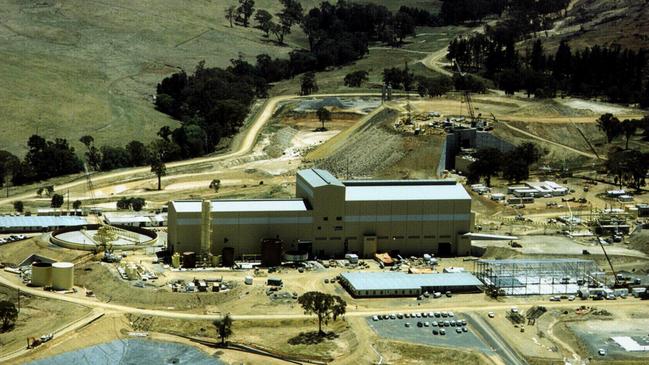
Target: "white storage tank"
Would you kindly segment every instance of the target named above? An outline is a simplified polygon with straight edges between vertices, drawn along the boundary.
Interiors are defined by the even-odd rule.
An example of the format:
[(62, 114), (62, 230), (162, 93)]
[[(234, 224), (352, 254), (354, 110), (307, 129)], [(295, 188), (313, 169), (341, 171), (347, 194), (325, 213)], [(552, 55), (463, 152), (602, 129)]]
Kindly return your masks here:
[(52, 264), (48, 263), (40, 262), (34, 262), (31, 266), (32, 273), (31, 274), (31, 285), (38, 287), (49, 287), (51, 284), (51, 280)]
[(54, 290), (68, 290), (73, 288), (74, 282), (74, 264), (67, 262), (58, 262), (53, 264), (52, 265), (52, 286)]
[(251, 276), (246, 276), (244, 281), (246, 285), (252, 285), (253, 283), (253, 277)]

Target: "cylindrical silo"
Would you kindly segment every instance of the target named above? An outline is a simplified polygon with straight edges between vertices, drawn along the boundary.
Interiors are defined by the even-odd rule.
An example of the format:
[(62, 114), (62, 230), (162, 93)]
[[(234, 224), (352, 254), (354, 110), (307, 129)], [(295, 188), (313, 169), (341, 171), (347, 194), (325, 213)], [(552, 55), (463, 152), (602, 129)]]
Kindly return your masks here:
[(263, 239), (262, 242), (262, 266), (269, 267), (280, 266), (282, 258), (282, 241), (278, 239)]
[(182, 266), (185, 268), (195, 268), (196, 266), (196, 256), (195, 252), (184, 252), (183, 255), (183, 261)]
[(38, 262), (33, 262), (31, 268), (32, 268), (31, 281), (31, 286), (44, 287), (50, 287), (51, 283), (52, 264), (48, 263)]
[(222, 250), (222, 257), (221, 261), (223, 267), (230, 267), (234, 266), (234, 259), (235, 249), (232, 247), (224, 247)]
[(55, 290), (68, 290), (73, 288), (74, 282), (74, 264), (67, 262), (58, 262), (53, 264), (52, 265), (52, 288)]
[(180, 266), (180, 254), (177, 252), (175, 252), (172, 256), (172, 260), (171, 260), (173, 269), (174, 268), (179, 268)]

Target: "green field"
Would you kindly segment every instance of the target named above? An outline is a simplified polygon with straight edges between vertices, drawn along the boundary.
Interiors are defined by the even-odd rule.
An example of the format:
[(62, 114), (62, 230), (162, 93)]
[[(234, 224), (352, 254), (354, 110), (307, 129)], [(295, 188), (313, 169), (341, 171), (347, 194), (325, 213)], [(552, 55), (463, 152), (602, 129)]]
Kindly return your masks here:
[[(263, 38), (261, 31), (253, 28), (230, 27), (224, 16), (224, 9), (236, 0), (167, 1), (91, 0), (5, 0), (0, 5), (0, 83), (0, 148), (21, 155), (26, 152), (26, 140), (32, 134), (37, 133), (48, 138), (62, 137), (71, 141), (80, 150), (79, 137), (85, 134), (94, 136), (98, 144), (124, 144), (132, 139), (151, 140), (160, 127), (177, 123), (154, 109), (151, 104), (155, 86), (163, 77), (182, 68), (190, 72), (201, 59), (209, 66), (224, 66), (240, 54), (251, 61), (257, 54), (264, 53), (279, 57), (286, 56), (292, 48), (306, 45), (306, 40), (298, 27), (285, 39), (289, 46), (281, 47)], [(398, 2), (382, 0), (374, 2), (382, 3), (395, 10), (401, 5), (430, 6), (429, 2), (411, 0)], [(256, 6), (275, 13), (281, 7), (278, 0), (256, 0)], [(306, 10), (318, 4), (321, 0), (300, 0)]]

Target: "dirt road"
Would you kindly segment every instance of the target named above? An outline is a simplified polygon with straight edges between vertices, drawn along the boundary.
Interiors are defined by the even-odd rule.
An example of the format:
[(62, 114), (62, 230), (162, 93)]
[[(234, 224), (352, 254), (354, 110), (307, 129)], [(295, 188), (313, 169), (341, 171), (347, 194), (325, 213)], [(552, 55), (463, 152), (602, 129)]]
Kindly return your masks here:
[(512, 130), (531, 138), (565, 149), (570, 150), (570, 151), (583, 156), (594, 159), (598, 159), (600, 157), (592, 153), (582, 151), (569, 146), (558, 143), (528, 132), (513, 126), (508, 123), (501, 120), (500, 123), (506, 127)]
[[(67, 324), (56, 330), (52, 332), (54, 338), (58, 338), (64, 336), (69, 333), (76, 331), (103, 316), (104, 312), (100, 310), (94, 310), (88, 314), (88, 315), (77, 320)], [(0, 364), (4, 363), (10, 360), (24, 355), (31, 351), (31, 349), (23, 348), (19, 350), (0, 356)]]
[[(109, 312), (137, 314), (178, 319), (206, 319), (211, 320), (220, 318), (221, 314), (201, 314), (164, 310), (155, 310), (102, 302), (86, 298), (46, 291), (40, 288), (27, 287), (13, 278), (15, 280), (10, 279), (12, 274), (0, 272), (0, 285), (4, 285), (35, 296), (69, 302), (86, 306), (92, 308), (99, 308)], [(387, 310), (379, 308), (372, 310), (355, 310), (349, 309), (345, 316), (350, 317), (367, 317), (376, 314), (388, 314), (398, 312), (412, 312), (433, 311), (440, 306), (426, 304), (414, 309), (407, 307), (402, 308), (396, 307)], [(313, 317), (301, 313), (297, 307), (293, 312), (272, 314), (237, 314), (233, 307), (232, 318), (238, 320), (270, 320), (293, 319), (304, 319)], [(481, 301), (453, 307), (455, 311), (460, 312), (505, 310), (511, 307), (511, 303), (496, 303), (484, 305)], [(629, 307), (646, 307), (646, 303), (633, 299), (622, 301), (604, 301), (598, 303), (598, 307), (604, 308)], [(544, 299), (539, 299), (548, 308), (574, 308), (577, 304), (570, 302), (557, 302), (547, 303)], [(523, 311), (538, 303), (516, 304)]]
[[(249, 126), (243, 133), (243, 138), (236, 138), (230, 152), (216, 155), (166, 163), (167, 169), (213, 162), (241, 157), (251, 152), (257, 139), (266, 123), (270, 120), (276, 109), (278, 104), (290, 100), (303, 98), (334, 97), (344, 97), (348, 96), (359, 97), (367, 96), (380, 97), (381, 93), (339, 93), (335, 94), (315, 94), (307, 96), (287, 95), (278, 96), (267, 99), (260, 111), (249, 124)], [(96, 184), (104, 181), (129, 177), (138, 174), (145, 174), (150, 173), (150, 166), (125, 169), (117, 172), (111, 172), (92, 174), (92, 181)], [(24, 193), (5, 198), (0, 199), (0, 205), (13, 203), (13, 201), (30, 199), (36, 197), (35, 189), (33, 193)], [(72, 188), (82, 186), (86, 184), (85, 178), (78, 178), (70, 182), (54, 186), (55, 191), (62, 191)], [(399, 96), (402, 94), (393, 94)]]
[(501, 357), (507, 365), (524, 365), (528, 363), (513, 350), (505, 340), (495, 331), (491, 327), (488, 323), (474, 313), (468, 313), (469, 320), (487, 344), (489, 344)]

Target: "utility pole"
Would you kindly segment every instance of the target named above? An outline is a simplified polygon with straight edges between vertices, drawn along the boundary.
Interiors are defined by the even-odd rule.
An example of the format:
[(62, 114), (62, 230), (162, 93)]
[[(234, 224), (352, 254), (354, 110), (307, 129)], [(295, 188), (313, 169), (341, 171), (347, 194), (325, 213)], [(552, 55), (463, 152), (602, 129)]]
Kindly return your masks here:
[(70, 200), (69, 189), (67, 189), (67, 211), (69, 215), (70, 212)]

